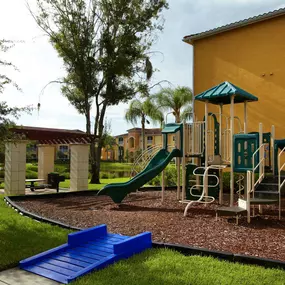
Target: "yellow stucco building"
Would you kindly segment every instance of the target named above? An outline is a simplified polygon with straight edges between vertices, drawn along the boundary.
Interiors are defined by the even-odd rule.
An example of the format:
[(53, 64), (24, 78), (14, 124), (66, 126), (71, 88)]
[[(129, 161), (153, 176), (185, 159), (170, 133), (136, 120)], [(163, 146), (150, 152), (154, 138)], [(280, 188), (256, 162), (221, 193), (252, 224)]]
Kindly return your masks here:
[[(116, 142), (116, 146), (114, 149), (115, 153), (114, 154), (114, 160), (120, 160), (119, 157), (120, 153), (119, 150), (120, 146), (123, 150), (123, 159), (131, 162), (133, 161), (136, 152), (142, 150), (142, 132), (141, 128), (133, 128), (126, 131), (128, 132), (123, 134), (115, 136)], [(148, 148), (159, 145), (162, 145), (162, 136), (160, 128), (152, 128), (150, 129), (145, 129), (145, 144), (146, 148)], [(174, 135), (168, 137), (168, 145), (174, 145)], [(128, 158), (126, 159), (126, 155), (128, 152)]]
[[(258, 97), (259, 101), (248, 105), (248, 131), (258, 131), (259, 122), (263, 122), (264, 132), (270, 132), (271, 125), (275, 125), (276, 131), (276, 138), (285, 138), (285, 32), (285, 8), (274, 11), (201, 33), (185, 36), (183, 40), (193, 46), (193, 77), (193, 84), (194, 94), (197, 95), (204, 91), (225, 81), (228, 81), (236, 85)], [(195, 102), (194, 110), (198, 120), (202, 120), (204, 115), (204, 104), (200, 102)], [(240, 117), (243, 121), (243, 104), (239, 104), (235, 106), (235, 115)], [(218, 107), (210, 105), (209, 111), (216, 112)], [(224, 114), (229, 115), (229, 106), (224, 106)]]

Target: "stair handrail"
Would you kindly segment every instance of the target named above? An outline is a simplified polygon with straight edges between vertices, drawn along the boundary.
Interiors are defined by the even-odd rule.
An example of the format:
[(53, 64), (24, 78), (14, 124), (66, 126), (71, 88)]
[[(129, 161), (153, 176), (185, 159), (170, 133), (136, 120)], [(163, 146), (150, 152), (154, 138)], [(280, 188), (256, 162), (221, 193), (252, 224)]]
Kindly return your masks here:
[(278, 187), (279, 203), (279, 221), (281, 218), (281, 190), (285, 183), (285, 179), (284, 178), (281, 184), (281, 172), (282, 170), (285, 166), (285, 162), (284, 162), (281, 167), (281, 157), (283, 153), (284, 155), (285, 151), (285, 146), (278, 155)]
[[(160, 144), (156, 144), (158, 145), (155, 145), (150, 148), (145, 149), (136, 159), (134, 162), (130, 172), (130, 176), (131, 178), (134, 172), (138, 173), (137, 172), (134, 168), (140, 164), (143, 164), (145, 166), (151, 159), (162, 147), (162, 145)], [(145, 155), (150, 153), (151, 152), (152, 154), (147, 156), (145, 160), (144, 157)]]
[[(252, 185), (251, 192), (254, 196), (254, 192), (256, 185), (258, 185), (264, 178), (264, 169), (265, 164), (264, 151), (265, 144), (261, 144), (252, 155)], [(261, 171), (259, 172), (259, 176), (256, 182), (255, 181), (255, 171), (259, 166), (261, 167)], [(255, 157), (259, 152), (259, 161), (256, 166), (255, 164)]]

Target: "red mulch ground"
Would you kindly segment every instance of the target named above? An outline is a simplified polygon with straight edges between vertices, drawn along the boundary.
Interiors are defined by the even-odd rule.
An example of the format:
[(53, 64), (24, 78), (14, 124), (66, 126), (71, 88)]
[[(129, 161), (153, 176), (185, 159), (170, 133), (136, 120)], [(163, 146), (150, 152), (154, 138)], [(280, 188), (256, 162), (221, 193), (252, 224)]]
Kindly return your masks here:
[(71, 196), (63, 198), (54, 198), (22, 201), (16, 202), (23, 208), (31, 212), (78, 227), (86, 228), (105, 223), (110, 232), (119, 233), (127, 235), (134, 235), (144, 231), (152, 231), (154, 241), (188, 245), (217, 250), (275, 259), (285, 261), (285, 206), (282, 214), (283, 218), (280, 222), (277, 218), (278, 214), (276, 206), (264, 206), (264, 215), (258, 216), (252, 220), (251, 224), (247, 224), (245, 217), (241, 218), (239, 226), (235, 224), (235, 219), (229, 219), (222, 217), (215, 221), (215, 209), (219, 206), (215, 203), (206, 205), (196, 204), (189, 209), (187, 218), (183, 216), (185, 205), (175, 201), (176, 193), (167, 191), (165, 195), (165, 202), (161, 204), (160, 192), (134, 192), (125, 199), (123, 204), (119, 206), (113, 203), (109, 197), (101, 196)]

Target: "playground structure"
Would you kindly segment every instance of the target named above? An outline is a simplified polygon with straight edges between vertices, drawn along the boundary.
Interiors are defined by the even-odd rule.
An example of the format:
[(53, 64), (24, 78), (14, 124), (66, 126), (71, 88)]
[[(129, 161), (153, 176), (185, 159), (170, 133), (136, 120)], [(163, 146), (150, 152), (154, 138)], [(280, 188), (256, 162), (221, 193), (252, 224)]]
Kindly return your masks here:
[[(205, 114), (202, 121), (197, 120), (194, 113), (192, 123), (174, 123), (166, 124), (162, 131), (163, 141), (163, 147), (157, 146), (148, 152), (143, 153), (141, 157), (143, 172), (138, 167), (138, 161), (134, 167), (136, 175), (127, 183), (113, 184), (108, 185), (100, 191), (98, 195), (105, 194), (110, 195), (114, 202), (120, 203), (128, 193), (135, 191), (162, 172), (162, 203), (164, 199), (164, 169), (172, 159), (176, 157), (177, 175), (177, 199), (186, 204), (184, 217), (194, 203), (211, 203), (217, 199), (220, 205), (223, 205), (223, 171), (230, 171), (230, 197), (229, 206), (223, 206), (217, 209), (217, 216), (236, 216), (237, 222), (239, 215), (247, 213), (247, 219), (250, 223), (252, 206), (258, 205), (261, 214), (263, 205), (278, 204), (279, 214), (281, 220), (281, 189), (285, 182), (280, 173), (285, 168), (285, 163), (281, 165), (282, 157), (285, 151), (285, 140), (275, 140), (275, 130), (273, 125), (270, 133), (264, 133), (262, 123), (260, 123), (258, 132), (248, 133), (248, 122), (247, 113), (248, 103), (258, 101), (258, 98), (229, 82), (224, 82), (196, 96), (195, 99), (205, 103)], [(235, 115), (234, 106), (239, 103), (244, 105), (244, 115), (243, 122)], [(167, 144), (169, 134), (176, 134), (175, 146), (172, 152)], [(234, 176), (235, 172), (239, 174), (237, 184), (238, 188), (236, 192), (239, 197), (235, 203), (235, 185)], [(208, 112), (209, 104), (213, 104), (219, 107), (219, 113)], [(230, 116), (228, 117), (223, 114), (223, 105), (230, 105)], [(271, 171), (272, 175), (265, 175)], [(182, 188), (180, 183), (182, 175)], [(182, 171), (179, 169), (182, 164)], [(252, 212), (254, 216), (254, 206)]]

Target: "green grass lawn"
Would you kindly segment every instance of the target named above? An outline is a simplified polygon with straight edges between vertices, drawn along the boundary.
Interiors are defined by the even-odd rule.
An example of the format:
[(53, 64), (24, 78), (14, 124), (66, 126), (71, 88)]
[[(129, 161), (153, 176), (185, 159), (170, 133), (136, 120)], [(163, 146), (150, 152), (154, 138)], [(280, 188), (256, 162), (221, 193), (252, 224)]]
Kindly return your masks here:
[[(101, 184), (88, 184), (88, 190), (99, 190), (103, 188), (106, 185), (110, 183), (120, 183), (128, 181), (131, 178), (116, 178), (112, 179), (100, 179)], [(60, 182), (60, 185), (58, 186), (65, 188), (69, 188), (70, 186), (70, 180), (65, 180), (64, 182)]]
[(89, 285), (93, 284), (100, 285), (107, 285), (111, 284), (122, 285), (128, 284), (145, 285), (223, 285), (269, 285), (277, 285), (285, 284), (285, 271), (273, 269), (265, 269), (261, 267), (254, 266), (242, 265), (237, 263), (223, 262), (213, 258), (208, 257), (190, 256), (186, 257), (179, 253), (169, 250), (157, 249), (147, 251), (126, 261), (122, 261), (96, 273), (87, 275), (75, 282), (74, 285)]
[[(239, 285), (244, 284), (248, 285), (253, 284), (260, 285), (264, 284), (277, 285), (285, 284), (285, 271), (280, 270), (266, 269), (259, 267), (243, 265), (235, 263), (223, 262), (213, 258), (200, 257), (196, 256), (185, 257), (179, 253), (168, 250), (159, 249), (147, 251), (128, 260), (117, 263), (103, 270), (92, 273), (81, 278), (72, 284), (77, 285), (105, 285), (114, 284), (118, 285), (123, 284), (130, 285), (134, 284), (139, 285), (183, 284), (192, 285), (217, 285), (228, 284)], [(0, 270), (15, 266), (23, 259), (66, 242), (69, 231), (55, 226), (51, 226), (43, 223), (39, 223), (29, 218), (21, 216), (6, 205), (3, 201), (3, 195), (0, 195)]]
[(37, 222), (29, 218), (20, 215), (6, 205), (6, 204), (3, 200), (4, 195), (0, 195), (0, 271), (6, 268), (16, 266), (20, 260), (31, 256), (54, 247), (66, 242), (67, 238), (67, 235), (70, 231), (57, 227), (42, 223)]

